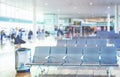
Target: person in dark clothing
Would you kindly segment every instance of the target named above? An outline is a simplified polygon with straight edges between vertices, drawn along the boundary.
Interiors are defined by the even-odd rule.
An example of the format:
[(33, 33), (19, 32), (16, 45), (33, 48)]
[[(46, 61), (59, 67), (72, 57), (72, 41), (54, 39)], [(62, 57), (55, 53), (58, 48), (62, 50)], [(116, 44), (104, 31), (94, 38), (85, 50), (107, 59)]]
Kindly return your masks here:
[(15, 38), (14, 36), (14, 44), (20, 44), (20, 38), (18, 34)]
[(17, 48), (21, 47), (21, 44), (24, 44), (26, 42), (22, 40), (18, 34), (15, 38), (15, 34), (14, 36), (14, 44), (17, 45)]
[(3, 34), (4, 36), (3, 31), (2, 29), (1, 34), (1, 38), (0, 36), (1, 44), (3, 44)]
[(60, 29), (58, 29), (57, 34), (58, 38), (59, 36), (63, 36), (64, 34), (62, 30)]
[(30, 40), (33, 34), (34, 33), (30, 30), (28, 34), (28, 40)]
[(6, 36), (6, 35), (3, 29), (0, 33), (1, 37), (0, 35), (1, 44), (3, 44), (3, 38), (7, 37)]

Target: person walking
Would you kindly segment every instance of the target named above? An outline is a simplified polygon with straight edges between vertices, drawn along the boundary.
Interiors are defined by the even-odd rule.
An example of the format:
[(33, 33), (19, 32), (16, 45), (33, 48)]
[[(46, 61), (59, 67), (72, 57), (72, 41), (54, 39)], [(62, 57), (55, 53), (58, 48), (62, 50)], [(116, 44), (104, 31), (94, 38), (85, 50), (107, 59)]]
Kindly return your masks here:
[(28, 40), (31, 40), (31, 38), (33, 34), (34, 33), (30, 30), (28, 33)]

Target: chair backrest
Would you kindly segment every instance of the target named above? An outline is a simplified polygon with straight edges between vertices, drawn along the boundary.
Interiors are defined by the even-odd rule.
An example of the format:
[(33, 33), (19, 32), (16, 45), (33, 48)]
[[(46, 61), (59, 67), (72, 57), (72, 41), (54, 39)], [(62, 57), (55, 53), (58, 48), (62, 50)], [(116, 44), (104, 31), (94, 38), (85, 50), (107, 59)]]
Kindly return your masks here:
[(82, 47), (67, 47), (67, 51), (68, 61), (66, 62), (73, 63), (78, 63), (82, 62), (82, 59), (81, 58), (83, 54), (83, 50)]
[(85, 47), (86, 45), (86, 39), (77, 39), (77, 46), (80, 47)]
[(76, 55), (83, 54), (83, 48), (81, 47), (67, 47), (67, 55), (74, 54), (72, 55)]
[(66, 40), (57, 40), (57, 46), (66, 46)]
[(96, 39), (86, 39), (87, 43), (87, 47), (96, 47), (97, 43), (96, 45)]
[(96, 39), (97, 48), (98, 47), (106, 47), (107, 41), (106, 39)]
[(67, 46), (76, 46), (76, 40), (67, 40)]
[(116, 47), (111, 46), (109, 47), (102, 47), (100, 52), (101, 52), (102, 55), (106, 54), (105, 55), (107, 54), (113, 56), (117, 55), (116, 54)]
[(100, 53), (99, 48), (97, 47), (85, 47), (84, 49), (84, 53), (83, 51), (84, 55), (89, 55), (90, 56), (95, 55)]
[(116, 47), (102, 47), (101, 50), (101, 64), (110, 65), (117, 65), (117, 58), (116, 51)]
[(35, 50), (33, 58), (33, 63), (37, 63), (42, 62), (40, 63), (44, 62), (47, 62), (47, 58), (46, 60), (45, 57), (49, 56), (50, 52), (50, 47), (48, 46), (38, 46), (34, 48), (36, 49)]
[(66, 54), (66, 47), (56, 46), (52, 47), (51, 48), (51, 53), (50, 54), (52, 63), (63, 63), (63, 58)]
[(99, 48), (95, 47), (85, 47), (84, 50), (84, 56), (83, 60), (84, 58), (83, 63), (88, 64), (99, 64)]

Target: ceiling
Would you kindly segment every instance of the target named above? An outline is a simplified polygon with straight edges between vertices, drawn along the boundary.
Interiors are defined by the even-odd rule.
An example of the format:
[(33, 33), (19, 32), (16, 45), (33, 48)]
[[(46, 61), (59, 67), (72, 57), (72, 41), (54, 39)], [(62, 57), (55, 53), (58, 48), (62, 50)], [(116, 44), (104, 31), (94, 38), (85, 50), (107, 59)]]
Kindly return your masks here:
[[(106, 17), (108, 13), (109, 14), (112, 16), (114, 16), (115, 5), (117, 4), (119, 7), (120, 5), (120, 0), (0, 0), (3, 3), (5, 3), (9, 5), (16, 6), (16, 7), (28, 10), (33, 11), (33, 7), (34, 3), (36, 4), (36, 8), (37, 12), (42, 12), (46, 14), (55, 14), (60, 16), (61, 17), (67, 17), (71, 18), (69, 17), (76, 18), (82, 18), (97, 17)], [(119, 8), (119, 16), (120, 14), (120, 7)]]

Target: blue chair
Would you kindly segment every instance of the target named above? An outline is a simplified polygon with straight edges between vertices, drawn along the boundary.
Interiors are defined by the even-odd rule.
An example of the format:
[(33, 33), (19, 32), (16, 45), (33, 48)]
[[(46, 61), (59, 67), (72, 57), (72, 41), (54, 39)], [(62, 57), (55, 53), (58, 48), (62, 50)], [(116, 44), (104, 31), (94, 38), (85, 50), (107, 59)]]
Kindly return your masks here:
[(34, 48), (36, 49), (35, 50), (33, 58), (33, 62), (31, 63), (43, 64), (51, 62), (50, 61), (49, 57), (50, 59), (49, 54), (50, 56), (50, 47), (48, 46), (38, 46)]
[(66, 47), (54, 46), (55, 47), (51, 47), (51, 51), (50, 56), (52, 65), (53, 64), (60, 64), (60, 65), (64, 63), (65, 63), (66, 49)]
[(99, 60), (100, 56), (99, 53), (99, 49), (96, 47), (85, 47), (84, 50), (83, 65), (99, 65), (100, 59)]
[(107, 66), (112, 65), (117, 65), (117, 60), (116, 51), (116, 47), (102, 47), (101, 52), (101, 65), (109, 65)]
[(76, 46), (76, 40), (67, 40), (67, 46)]
[(66, 42), (67, 44), (66, 40), (57, 40), (57, 46), (66, 46)]
[(96, 39), (86, 39), (87, 41), (87, 47), (96, 47), (97, 46), (96, 41)]
[(82, 64), (83, 56), (83, 51), (82, 47), (67, 47), (67, 53), (66, 64), (64, 65), (81, 65)]
[(77, 46), (80, 47), (86, 47), (86, 39), (77, 39)]
[(101, 48), (102, 47), (106, 47), (107, 41), (106, 39), (96, 39), (96, 41), (97, 47)]

